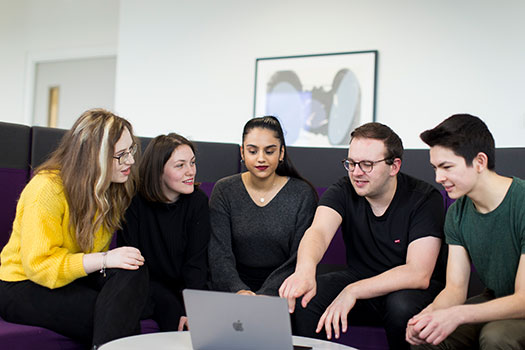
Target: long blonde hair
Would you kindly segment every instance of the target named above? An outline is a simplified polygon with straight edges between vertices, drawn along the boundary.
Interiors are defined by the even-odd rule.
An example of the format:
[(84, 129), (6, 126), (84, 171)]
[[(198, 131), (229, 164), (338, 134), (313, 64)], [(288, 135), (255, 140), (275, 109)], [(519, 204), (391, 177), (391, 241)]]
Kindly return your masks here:
[(120, 228), (124, 213), (136, 191), (137, 167), (132, 167), (130, 176), (125, 183), (111, 183), (114, 160), (113, 155), (115, 145), (120, 138), (124, 130), (128, 129), (133, 140), (136, 143), (131, 124), (126, 120), (104, 109), (92, 109), (83, 113), (73, 126), (63, 137), (58, 147), (51, 155), (49, 159), (36, 169), (35, 174), (44, 171), (58, 171), (64, 187), (65, 193), (70, 209), (70, 228), (75, 231), (77, 243), (84, 252), (90, 252), (93, 248), (94, 235), (102, 225), (111, 232)]

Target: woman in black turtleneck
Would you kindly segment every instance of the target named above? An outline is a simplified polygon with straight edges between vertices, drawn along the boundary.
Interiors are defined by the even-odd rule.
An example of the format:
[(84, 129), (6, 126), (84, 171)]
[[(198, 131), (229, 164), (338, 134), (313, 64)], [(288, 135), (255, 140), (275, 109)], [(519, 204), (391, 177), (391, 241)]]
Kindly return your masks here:
[(187, 139), (175, 133), (166, 135), (161, 135), (152, 140), (146, 149), (140, 169), (141, 182), (138, 195), (136, 195), (126, 213), (123, 228), (118, 233), (118, 246), (135, 246), (141, 251), (149, 271), (150, 278), (149, 309), (152, 313), (151, 317), (157, 322), (162, 331), (182, 330), (186, 320), (181, 291), (186, 288), (197, 289), (206, 289), (208, 270), (207, 249), (211, 230), (209, 218), (208, 197), (194, 185), (196, 170), (194, 145)]

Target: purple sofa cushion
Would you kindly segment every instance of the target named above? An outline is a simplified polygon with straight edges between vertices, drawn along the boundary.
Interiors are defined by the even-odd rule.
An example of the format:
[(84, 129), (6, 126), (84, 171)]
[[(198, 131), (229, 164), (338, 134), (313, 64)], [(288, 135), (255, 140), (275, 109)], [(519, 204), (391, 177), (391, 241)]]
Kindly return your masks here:
[[(332, 265), (346, 265), (346, 250), (344, 242), (342, 235), (341, 228), (339, 228), (336, 233), (331, 242), (319, 264)], [(320, 199), (322, 195), (323, 195), (327, 188), (321, 187), (323, 188), (317, 188), (317, 192)]]
[[(39, 327), (16, 324), (5, 321), (0, 318), (0, 348), (4, 349), (17, 350), (37, 349), (42, 350), (74, 350), (87, 349), (86, 344), (82, 344), (48, 329)], [(154, 320), (143, 320), (141, 323), (141, 330), (143, 334), (156, 332), (160, 331), (157, 324)]]
[(201, 183), (200, 183), (199, 187), (208, 197), (208, 199), (211, 195), (215, 182), (203, 182)]
[(87, 346), (74, 341), (69, 338), (52, 331), (44, 328), (10, 323), (0, 319), (0, 341), (1, 347), (5, 349), (16, 350), (36, 349), (43, 350), (69, 350), (86, 349)]
[(141, 323), (141, 333), (144, 334), (159, 332), (160, 330), (158, 325), (155, 321), (151, 319), (146, 319), (148, 320), (142, 320)]
[(342, 333), (339, 339), (335, 340), (335, 342), (354, 347), (361, 350), (388, 350), (389, 348), (386, 336), (386, 333), (382, 327), (360, 326), (349, 326), (346, 333)]

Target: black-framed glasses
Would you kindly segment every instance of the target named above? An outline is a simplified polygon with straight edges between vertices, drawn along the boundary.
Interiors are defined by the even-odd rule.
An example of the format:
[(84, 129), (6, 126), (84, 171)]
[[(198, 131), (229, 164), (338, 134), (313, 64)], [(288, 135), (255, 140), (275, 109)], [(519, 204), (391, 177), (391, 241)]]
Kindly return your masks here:
[(365, 160), (359, 162), (355, 162), (351, 160), (347, 159), (342, 159), (342, 163), (344, 167), (347, 171), (352, 172), (354, 171), (356, 166), (360, 166), (358, 167), (365, 173), (370, 173), (373, 169), (374, 164), (379, 163), (383, 161), (387, 161), (393, 159), (391, 158), (387, 158), (375, 161), (371, 161)]
[(128, 161), (130, 157), (135, 155), (138, 147), (137, 144), (135, 144), (130, 147), (129, 151), (125, 152), (123, 152), (119, 155), (117, 156), (113, 156), (113, 158), (118, 160), (119, 165), (121, 165), (127, 161)]

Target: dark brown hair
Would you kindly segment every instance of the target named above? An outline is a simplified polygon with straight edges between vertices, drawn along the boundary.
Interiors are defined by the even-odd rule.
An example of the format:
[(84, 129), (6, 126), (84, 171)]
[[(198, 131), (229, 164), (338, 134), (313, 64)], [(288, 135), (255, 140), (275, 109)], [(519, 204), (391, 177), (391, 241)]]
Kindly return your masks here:
[(171, 133), (167, 135), (160, 135), (154, 138), (148, 145), (144, 153), (143, 160), (140, 166), (139, 172), (141, 181), (139, 191), (144, 198), (152, 202), (167, 202), (168, 200), (162, 190), (162, 178), (165, 164), (169, 159), (175, 149), (182, 145), (186, 145), (190, 147), (194, 154), (197, 152), (193, 143), (181, 135), (175, 133)]

